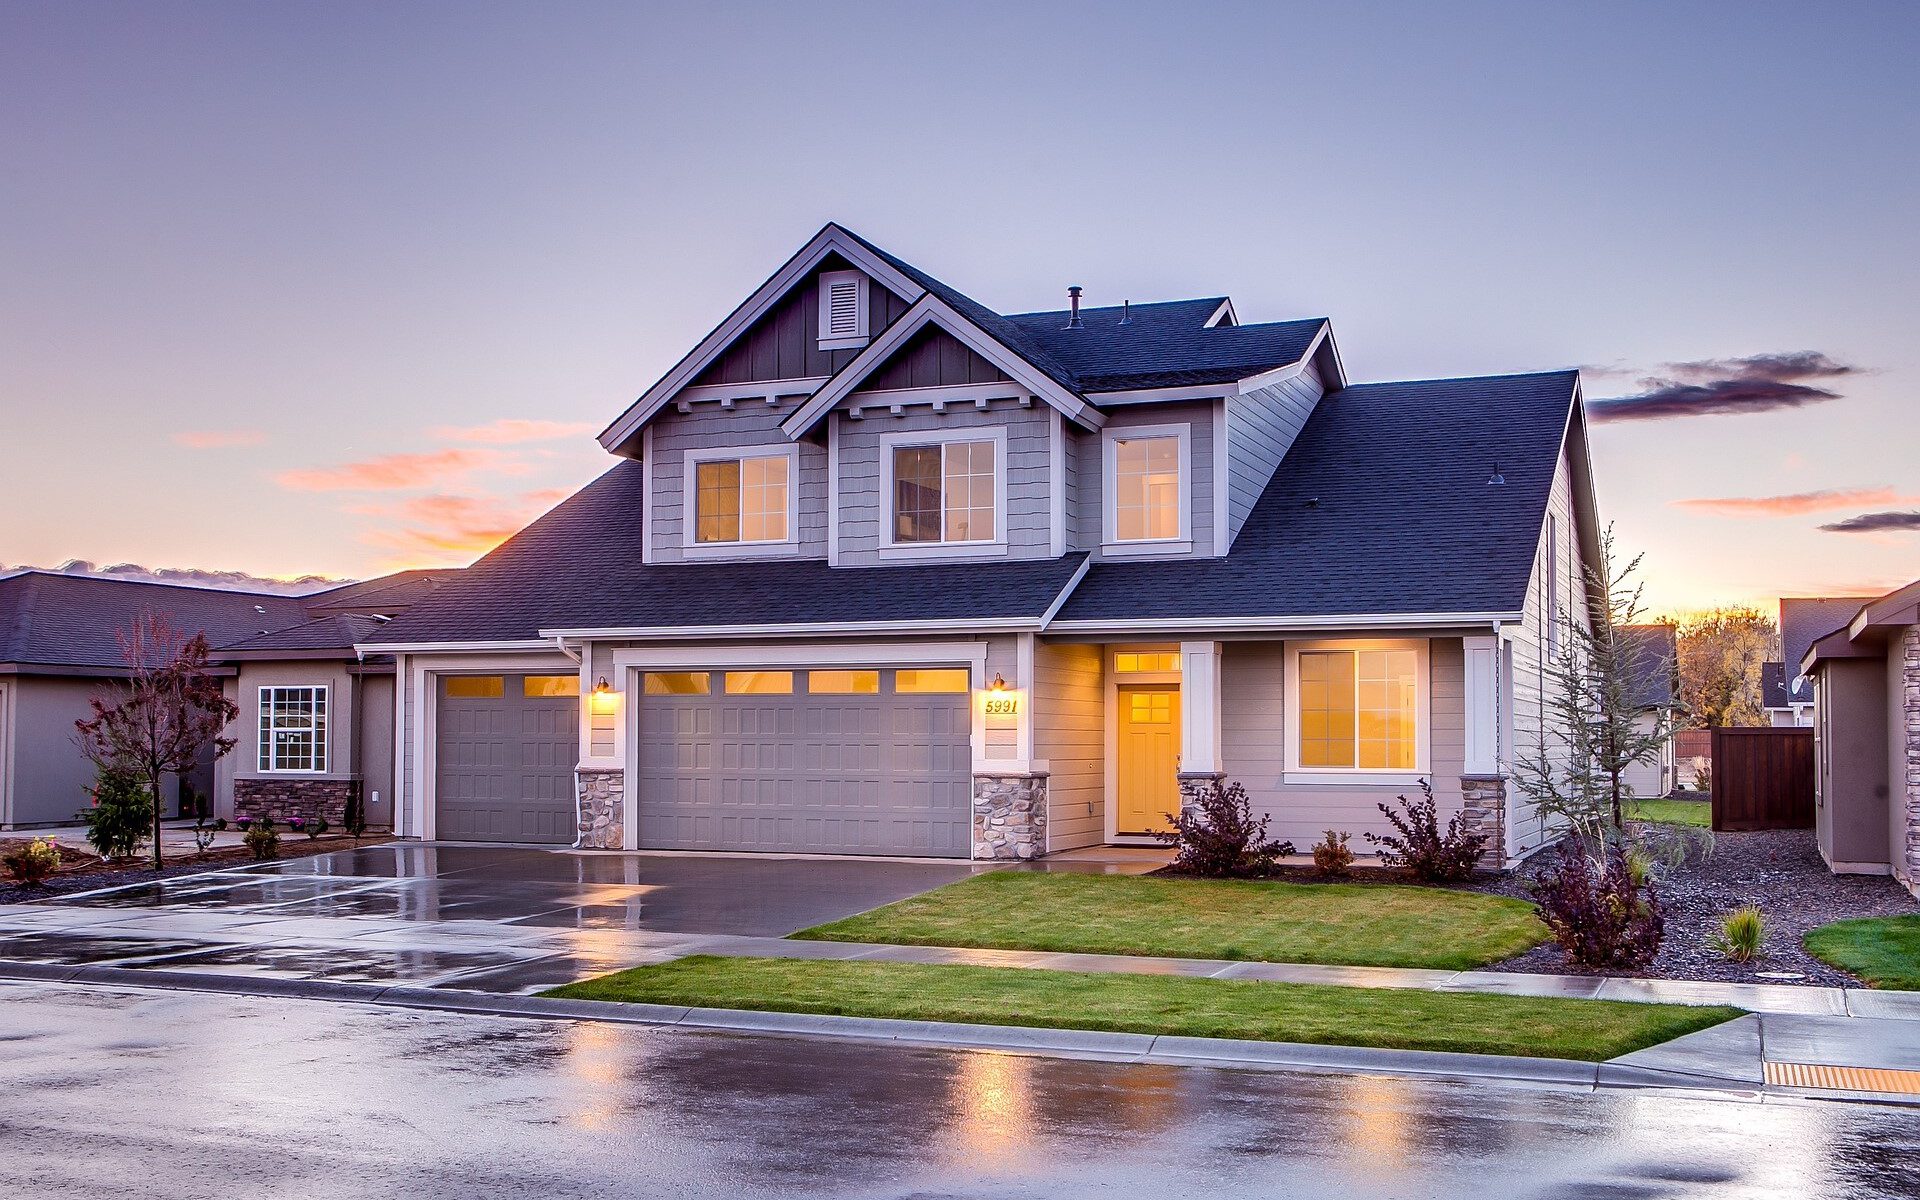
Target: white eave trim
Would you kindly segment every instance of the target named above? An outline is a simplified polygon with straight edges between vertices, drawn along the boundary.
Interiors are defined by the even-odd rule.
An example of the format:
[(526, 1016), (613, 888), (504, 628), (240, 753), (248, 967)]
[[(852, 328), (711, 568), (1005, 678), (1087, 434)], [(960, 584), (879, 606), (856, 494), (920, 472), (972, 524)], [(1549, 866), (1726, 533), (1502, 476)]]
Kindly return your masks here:
[(556, 630), (544, 630), (542, 646), (551, 646), (552, 639), (587, 640), (646, 640), (786, 636), (835, 637), (845, 634), (908, 634), (930, 632), (1038, 632), (1042, 619), (1031, 617), (998, 617), (990, 618), (917, 619), (894, 621), (795, 623), (659, 627), (614, 627)]
[(1043, 632), (1091, 632), (1135, 634), (1166, 630), (1261, 632), (1265, 631), (1363, 629), (1406, 629), (1494, 625), (1519, 622), (1523, 615), (1518, 612), (1496, 613), (1476, 612), (1468, 613), (1335, 614), (1302, 616), (1146, 617), (1052, 621)]
[(1239, 322), (1231, 298), (1227, 297), (1222, 299), (1221, 303), (1203, 324), (1203, 328), (1213, 328), (1223, 326), (1237, 326)]
[(797, 441), (857, 388), (860, 382), (928, 324), (936, 325), (979, 354), (1027, 390), (1088, 429), (1100, 429), (1106, 418), (1077, 394), (1062, 387), (933, 294), (926, 294), (782, 423), (781, 430)]
[(352, 648), (360, 654), (403, 654), (453, 652), (496, 653), (536, 651), (555, 651), (555, 640), (550, 636), (544, 634), (534, 639), (490, 641), (455, 641), (379, 644), (357, 644)]
[(598, 440), (605, 450), (612, 451), (629, 439), (705, 367), (715, 360), (733, 341), (831, 253), (838, 254), (909, 302), (919, 299), (925, 291), (834, 223), (824, 228), (664, 376), (600, 434)]

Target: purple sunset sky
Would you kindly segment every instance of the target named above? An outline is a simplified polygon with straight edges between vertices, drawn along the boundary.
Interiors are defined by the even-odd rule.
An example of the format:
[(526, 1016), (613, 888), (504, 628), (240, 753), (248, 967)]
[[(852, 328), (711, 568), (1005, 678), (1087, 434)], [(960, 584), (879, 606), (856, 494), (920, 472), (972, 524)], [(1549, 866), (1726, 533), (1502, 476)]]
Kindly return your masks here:
[(1645, 559), (1652, 603), (1663, 610), (1820, 592), (1884, 590), (1920, 574), (1920, 425), (1914, 414), (1920, 320), (1920, 5), (1621, 5), (794, 5), (2, 3), (0, 21), (0, 564), (74, 559), (294, 575), (465, 561), (604, 467), (594, 434), (826, 220), (838, 220), (1004, 312), (1059, 306), (1074, 282), (1097, 304), (1231, 293), (1244, 321), (1330, 315), (1356, 381), (1587, 366), (1594, 430), (1601, 512)]

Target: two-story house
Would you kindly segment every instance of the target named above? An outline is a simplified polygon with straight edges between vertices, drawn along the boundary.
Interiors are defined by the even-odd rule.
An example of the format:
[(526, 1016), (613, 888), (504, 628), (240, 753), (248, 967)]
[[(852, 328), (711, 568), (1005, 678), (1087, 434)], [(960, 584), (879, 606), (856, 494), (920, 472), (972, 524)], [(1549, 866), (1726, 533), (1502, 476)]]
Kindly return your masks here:
[(1244, 784), (1279, 836), (1307, 845), (1327, 830), (1382, 830), (1377, 804), (1430, 779), (1445, 810), (1469, 812), (1508, 863), (1543, 842), (1543, 829), (1506, 784), (1507, 763), (1541, 737), (1541, 657), (1562, 618), (1587, 612), (1584, 572), (1597, 530), (1577, 373), (1352, 384), (1326, 319), (1243, 325), (1228, 298), (1092, 307), (1002, 316), (837, 225), (828, 225), (611, 424), (599, 439), (615, 462), (602, 476), (360, 644), (361, 652), (396, 657), (397, 832), (415, 837), (643, 848), (1016, 858), (1105, 843), (1148, 843), (1194, 783), (1228, 777)]

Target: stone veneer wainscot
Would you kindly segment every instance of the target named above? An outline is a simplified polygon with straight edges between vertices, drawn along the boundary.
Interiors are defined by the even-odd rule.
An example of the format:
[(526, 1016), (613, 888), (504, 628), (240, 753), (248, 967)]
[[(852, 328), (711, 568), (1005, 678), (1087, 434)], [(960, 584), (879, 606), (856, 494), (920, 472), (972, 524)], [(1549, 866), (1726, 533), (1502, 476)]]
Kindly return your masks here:
[(973, 858), (981, 860), (1031, 860), (1046, 854), (1047, 808), (1047, 776), (1040, 774), (1016, 774), (1012, 775), (975, 775), (973, 789)]
[(582, 770), (578, 772), (579, 821), (577, 845), (582, 848), (612, 850), (624, 848), (624, 770)]
[(234, 810), (237, 818), (255, 819), (265, 817), (282, 826), (295, 816), (305, 819), (321, 816), (335, 829), (343, 828), (348, 801), (359, 793), (360, 780), (290, 778), (242, 778), (234, 781)]

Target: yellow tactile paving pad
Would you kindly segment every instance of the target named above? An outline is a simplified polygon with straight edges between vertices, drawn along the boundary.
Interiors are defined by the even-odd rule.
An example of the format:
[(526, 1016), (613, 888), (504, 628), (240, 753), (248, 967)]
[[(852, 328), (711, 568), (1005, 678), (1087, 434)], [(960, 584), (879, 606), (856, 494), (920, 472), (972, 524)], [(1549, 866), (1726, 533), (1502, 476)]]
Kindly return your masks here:
[(1920, 1094), (1920, 1071), (1910, 1070), (1865, 1068), (1831, 1065), (1766, 1061), (1764, 1065), (1764, 1078), (1767, 1084), (1822, 1090), (1908, 1094)]

